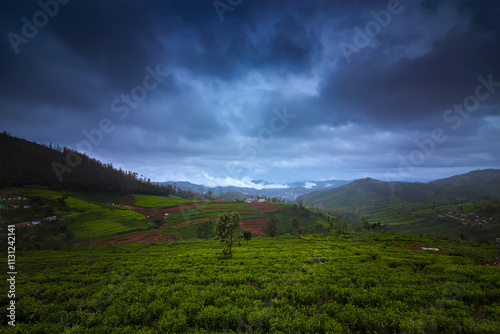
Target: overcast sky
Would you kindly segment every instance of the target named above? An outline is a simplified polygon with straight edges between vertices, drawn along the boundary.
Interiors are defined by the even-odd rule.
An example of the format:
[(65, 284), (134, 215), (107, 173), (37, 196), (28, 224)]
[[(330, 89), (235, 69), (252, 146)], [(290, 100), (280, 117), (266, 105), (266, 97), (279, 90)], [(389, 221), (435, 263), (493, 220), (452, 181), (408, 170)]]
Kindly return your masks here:
[(497, 0), (471, 1), (436, 1), (230, 0), (107, 1), (103, 0), (43, 0), (39, 1), (9, 1), (0, 12), (0, 130), (33, 141), (67, 146), (123, 169), (135, 171), (155, 181), (181, 180), (208, 185), (246, 184), (255, 178), (277, 183), (304, 180), (352, 179), (370, 177), (386, 180), (426, 181), (475, 170), (500, 167), (500, 4)]

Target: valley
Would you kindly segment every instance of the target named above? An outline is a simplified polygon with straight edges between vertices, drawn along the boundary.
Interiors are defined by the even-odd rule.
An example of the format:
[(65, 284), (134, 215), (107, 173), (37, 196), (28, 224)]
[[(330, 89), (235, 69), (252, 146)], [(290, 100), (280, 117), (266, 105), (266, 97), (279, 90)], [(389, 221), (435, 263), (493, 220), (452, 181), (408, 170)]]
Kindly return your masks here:
[[(10, 315), (2, 318), (2, 325), (16, 326), (17, 332), (40, 333), (431, 333), (494, 333), (500, 326), (500, 307), (499, 264), (494, 238), (500, 235), (500, 203), (498, 199), (498, 170), (484, 170), (426, 183), (385, 182), (371, 179), (362, 179), (322, 191), (312, 189), (292, 202), (276, 196), (246, 194), (234, 189), (227, 193), (200, 193), (173, 185), (161, 185), (94, 161), (88, 171), (76, 170), (66, 186), (47, 179), (20, 174), (16, 181), (5, 176), (15, 165), (7, 166), (0, 190), (0, 239), (9, 241), (9, 265), (15, 278), (15, 300), (7, 293), (0, 296), (1, 311)], [(230, 231), (232, 254), (226, 257), (227, 243), (218, 242), (216, 232), (222, 216), (230, 212), (238, 217), (237, 225)], [(43, 149), (35, 144), (14, 142), (35, 151)], [(115, 178), (112, 183), (95, 185), (110, 175)], [(90, 177), (94, 185), (85, 185), (85, 177)], [(17, 163), (28, 164), (19, 157)], [(41, 161), (49, 161), (40, 154)]]

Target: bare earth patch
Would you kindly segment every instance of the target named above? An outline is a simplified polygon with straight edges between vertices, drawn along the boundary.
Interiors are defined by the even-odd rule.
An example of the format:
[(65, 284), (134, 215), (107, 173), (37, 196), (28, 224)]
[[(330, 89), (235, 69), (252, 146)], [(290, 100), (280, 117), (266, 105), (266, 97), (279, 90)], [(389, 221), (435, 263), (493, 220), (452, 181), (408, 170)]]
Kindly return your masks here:
[(268, 222), (267, 219), (246, 219), (241, 221), (240, 220), (240, 224), (244, 230), (249, 231), (251, 232), (253, 236), (261, 236), (265, 234), (263, 230), (267, 227)]
[(266, 212), (279, 210), (275, 206), (266, 202), (258, 203), (260, 202), (252, 202), (251, 205), (255, 208), (261, 213)]
[(482, 266), (496, 267), (500, 267), (500, 261), (487, 261), (478, 263), (476, 264)]

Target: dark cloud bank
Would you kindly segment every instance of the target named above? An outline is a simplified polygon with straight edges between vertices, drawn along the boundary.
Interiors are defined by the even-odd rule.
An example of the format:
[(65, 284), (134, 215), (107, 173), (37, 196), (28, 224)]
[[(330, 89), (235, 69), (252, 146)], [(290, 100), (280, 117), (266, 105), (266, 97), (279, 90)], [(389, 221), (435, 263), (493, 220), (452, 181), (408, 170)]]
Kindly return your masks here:
[(137, 171), (157, 181), (184, 180), (210, 185), (245, 184), (252, 178), (284, 183), (296, 180), (351, 179), (368, 176), (389, 180), (429, 180), (482, 168), (498, 168), (500, 160), (500, 62), (500, 5), (495, 1), (222, 1), (112, 1), (42, 0), (4, 3), (0, 16), (0, 109), (3, 129), (25, 139), (71, 146), (116, 166)]

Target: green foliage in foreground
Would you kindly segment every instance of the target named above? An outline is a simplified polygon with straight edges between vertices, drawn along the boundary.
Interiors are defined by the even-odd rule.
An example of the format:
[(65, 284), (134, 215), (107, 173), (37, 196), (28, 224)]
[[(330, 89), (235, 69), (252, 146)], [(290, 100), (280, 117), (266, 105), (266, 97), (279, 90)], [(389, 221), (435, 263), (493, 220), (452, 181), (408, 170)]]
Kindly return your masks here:
[[(494, 259), (494, 247), (460, 245), (435, 237), (384, 233), (334, 237), (324, 236), (296, 238), (254, 238), (250, 243), (235, 247), (233, 259), (224, 260), (219, 256), (222, 245), (217, 241), (168, 242), (161, 244), (135, 244), (123, 246), (97, 246), (92, 253), (85, 249), (67, 251), (35, 251), (17, 252), (18, 274), (16, 278), (16, 331), (35, 333), (187, 333), (191, 332), (246, 333), (497, 333), (500, 326), (500, 276), (498, 268), (476, 266), (476, 262)], [(413, 246), (437, 247), (445, 250), (434, 252), (395, 246)], [(0, 296), (1, 313), (6, 314), (7, 295)], [(12, 332), (4, 315), (0, 332)]]
[(177, 205), (195, 203), (201, 201), (194, 200), (190, 200), (171, 195), (167, 197), (160, 196), (140, 195), (132, 195), (135, 199), (135, 205), (137, 206), (157, 208), (164, 207), (176, 206)]

